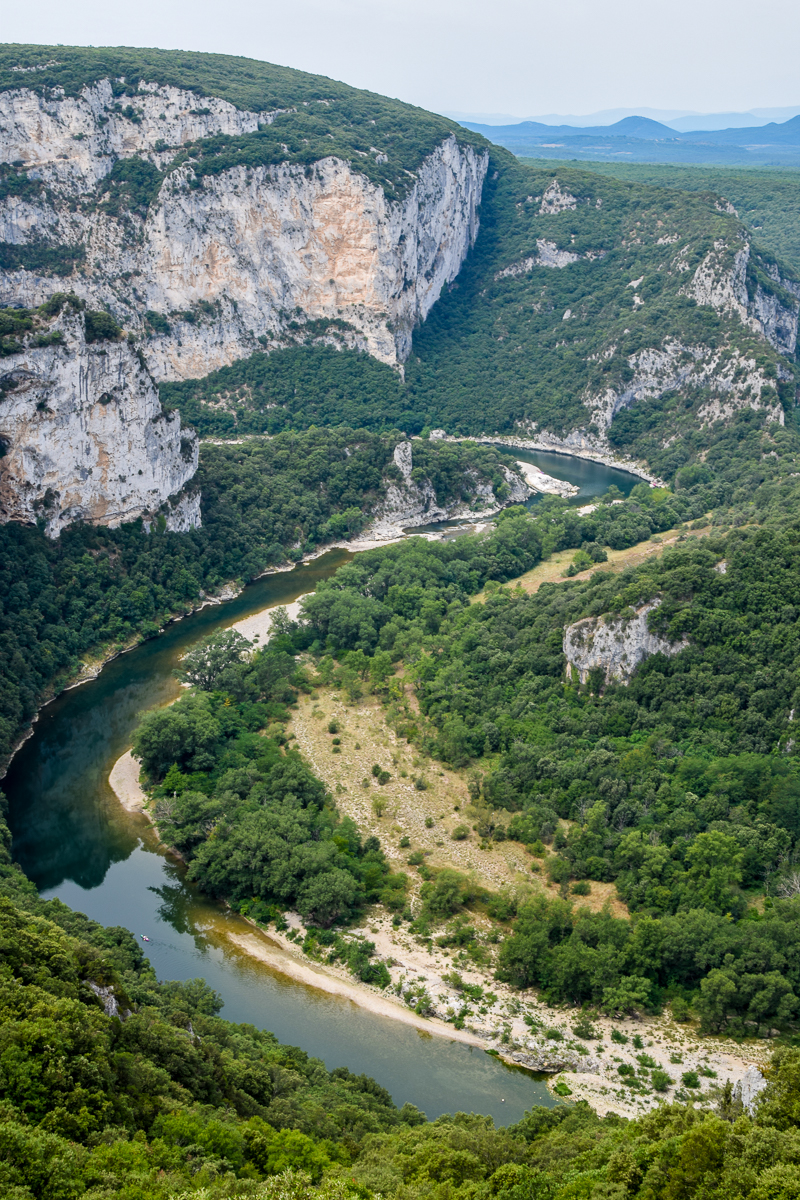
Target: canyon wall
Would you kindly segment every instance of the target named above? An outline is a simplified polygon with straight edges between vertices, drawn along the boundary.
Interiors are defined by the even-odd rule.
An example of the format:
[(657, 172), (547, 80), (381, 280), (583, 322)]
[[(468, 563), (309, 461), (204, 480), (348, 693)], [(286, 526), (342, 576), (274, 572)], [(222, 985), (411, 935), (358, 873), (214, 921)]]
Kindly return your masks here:
[(413, 328), (424, 320), (443, 288), (455, 278), (478, 230), (478, 208), (489, 156), (446, 136), (409, 176), (404, 196), (393, 200), (352, 163), (332, 154), (309, 164), (240, 165), (204, 175), (198, 168), (198, 140), (249, 135), (272, 123), (279, 111), (254, 113), (180, 88), (141, 83), (133, 97), (117, 96), (114, 81), (105, 80), (73, 96), (22, 88), (0, 94), (0, 237), (8, 266), (0, 275), (0, 307), (35, 309), (60, 291), (74, 293), (87, 309), (109, 312), (127, 336), (97, 348), (86, 343), (81, 316), (60, 317), (61, 344), (4, 343), (0, 366), (7, 385), (0, 393), (0, 434), (5, 452), (0, 461), (0, 520), (45, 518), (51, 534), (77, 519), (113, 524), (143, 514), (147, 520), (172, 496), (165, 518), (177, 530), (199, 523), (198, 501), (181, 493), (198, 464), (193, 435), (181, 434), (179, 418), (162, 415), (153, 381), (195, 378), (259, 350), (281, 347), (306, 330), (317, 340), (362, 349), (388, 365), (399, 366), (410, 351)]
[(142, 516), (151, 525), (170, 496), (162, 516), (168, 528), (184, 530), (200, 524), (199, 497), (186, 487), (198, 466), (198, 446), (195, 432), (181, 429), (180, 415), (163, 413), (154, 382), (128, 341), (110, 339), (87, 344), (84, 314), (65, 310), (49, 326), (50, 345), (31, 346), (0, 359), (0, 520), (43, 521), (49, 536), (57, 536), (63, 528), (77, 520), (113, 526)]
[[(178, 151), (198, 139), (254, 132), (277, 114), (241, 112), (225, 101), (198, 97), (174, 87), (141, 85), (131, 105), (117, 103), (109, 80), (73, 98), (46, 100), (25, 89), (0, 94), (0, 162), (15, 163), (43, 187), (39, 194), (9, 195), (0, 205), (0, 241), (25, 247), (46, 235), (49, 245), (78, 248), (84, 257), (68, 285), (92, 307), (107, 308), (125, 328), (148, 338), (142, 347), (156, 379), (198, 378), (259, 348), (283, 345), (290, 323), (332, 322), (339, 339), (394, 365), (408, 357), (413, 327), (424, 320), (445, 285), (453, 281), (478, 231), (478, 205), (489, 158), (449, 136), (424, 158), (401, 199), (392, 200), (354, 164), (331, 155), (308, 166), (289, 164), (232, 167), (217, 174), (199, 174), (196, 161)], [(146, 209), (115, 211), (105, 187), (116, 161), (134, 158), (166, 173)], [(6, 272), (0, 284), (0, 303), (38, 304), (53, 291), (53, 278), (22, 269)]]

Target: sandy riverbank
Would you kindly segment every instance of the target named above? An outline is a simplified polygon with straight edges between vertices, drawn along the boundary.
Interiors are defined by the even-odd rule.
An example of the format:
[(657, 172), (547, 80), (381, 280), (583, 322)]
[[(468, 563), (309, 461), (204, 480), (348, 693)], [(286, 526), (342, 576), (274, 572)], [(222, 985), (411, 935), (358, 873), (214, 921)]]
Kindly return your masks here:
[(109, 776), (109, 784), (122, 805), (129, 812), (142, 812), (147, 801), (147, 797), (139, 783), (140, 764), (133, 757), (129, 749), (115, 763)]
[(262, 645), (269, 639), (271, 627), (274, 621), (275, 612), (279, 608), (285, 609), (287, 616), (292, 620), (296, 620), (299, 614), (303, 595), (296, 600), (286, 605), (274, 605), (259, 611), (232, 624), (230, 628), (234, 629), (251, 642), (259, 641)]
[(451, 1040), (479, 1047), (485, 1047), (485, 1040), (465, 1030), (458, 1030), (452, 1025), (434, 1018), (424, 1018), (419, 1016), (401, 1002), (394, 1000), (352, 980), (343, 970), (314, 963), (292, 951), (282, 939), (254, 930), (253, 934), (242, 935), (231, 932), (227, 934), (228, 940), (239, 949), (276, 971), (326, 993), (348, 999), (361, 1008), (373, 1013)]

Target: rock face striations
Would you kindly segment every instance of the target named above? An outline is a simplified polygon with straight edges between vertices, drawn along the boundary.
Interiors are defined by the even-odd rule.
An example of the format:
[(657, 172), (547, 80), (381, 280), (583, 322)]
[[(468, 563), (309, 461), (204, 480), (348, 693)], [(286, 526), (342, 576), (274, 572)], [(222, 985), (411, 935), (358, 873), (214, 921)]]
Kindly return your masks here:
[(637, 666), (652, 654), (660, 653), (671, 656), (686, 648), (688, 641), (671, 642), (648, 630), (648, 617), (662, 602), (657, 599), (644, 605), (629, 617), (621, 615), (584, 619), (564, 628), (563, 649), (569, 667), (577, 671), (581, 683), (586, 683), (592, 670), (601, 669), (605, 682), (617, 681), (627, 685)]
[[(33, 86), (29, 68), (14, 68), (20, 81), (0, 94), (0, 309), (25, 310), (34, 320), (56, 293), (68, 292), (80, 302), (58, 318), (55, 339), (31, 337), (2, 342), (0, 405), (0, 520), (45, 518), (52, 535), (75, 519), (112, 523), (154, 514), (172, 496), (165, 519), (177, 529), (199, 522), (199, 504), (181, 493), (198, 462), (194, 436), (181, 432), (179, 419), (162, 414), (154, 381), (195, 378), (261, 350), (291, 344), (299, 330), (316, 341), (360, 349), (396, 367), (409, 355), (413, 328), (425, 319), (444, 286), (454, 280), (474, 239), (488, 155), (444, 128), (422, 149), (415, 171), (397, 169), (403, 186), (383, 186), (368, 169), (389, 159), (374, 146), (343, 156), (325, 134), (303, 161), (274, 161), (276, 147), (256, 142), (284, 114), (324, 109), (326, 98), (256, 111), (172, 84), (114, 77), (88, 80), (83, 87)], [(124, 335), (98, 346), (89, 342), (80, 309), (108, 313)]]
[(86, 315), (67, 306), (43, 332), (25, 338), (31, 345), (0, 359), (0, 520), (44, 521), (51, 537), (76, 520), (112, 525), (142, 517), (151, 522), (170, 496), (163, 515), (168, 527), (181, 531), (200, 524), (198, 495), (182, 491), (198, 467), (197, 435), (181, 428), (180, 415), (163, 413), (156, 389), (134, 348), (121, 338), (86, 341)]
[[(424, 319), (444, 286), (455, 278), (479, 228), (477, 213), (489, 157), (449, 135), (422, 160), (403, 197), (392, 200), (353, 163), (332, 155), (307, 164), (235, 165), (214, 173), (200, 173), (203, 148), (211, 138), (252, 133), (272, 123), (276, 112), (243, 112), (222, 99), (206, 98), (200, 110), (196, 94), (175, 87), (141, 83), (131, 105), (120, 105), (110, 79), (85, 88), (78, 97), (46, 99), (25, 88), (0, 94), (0, 161), (17, 164), (34, 186), (0, 204), (0, 241), (27, 248), (43, 238), (89, 264), (69, 284), (93, 308), (107, 308), (126, 328), (149, 336), (144, 354), (156, 379), (198, 378), (265, 345), (283, 345), (290, 323), (327, 322), (341, 339), (390, 364), (402, 362), (410, 351), (412, 329)], [(34, 270), (7, 271), (0, 287), (0, 303), (40, 304), (52, 290), (52, 280)]]

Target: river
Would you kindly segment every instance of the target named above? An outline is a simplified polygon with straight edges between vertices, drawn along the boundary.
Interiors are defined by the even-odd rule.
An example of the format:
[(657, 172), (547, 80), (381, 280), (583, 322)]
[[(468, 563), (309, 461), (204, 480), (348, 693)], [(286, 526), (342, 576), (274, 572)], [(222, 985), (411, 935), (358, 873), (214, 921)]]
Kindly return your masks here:
[[(206, 608), (170, 626), (161, 635), (108, 663), (96, 680), (65, 692), (42, 710), (33, 735), (15, 755), (2, 786), (8, 799), (14, 858), (47, 898), (55, 897), (105, 925), (120, 925), (151, 938), (146, 951), (160, 978), (186, 979), (202, 976), (224, 999), (223, 1017), (270, 1029), (281, 1041), (299, 1046), (331, 1067), (342, 1066), (371, 1075), (390, 1091), (397, 1105), (413, 1102), (431, 1118), (457, 1109), (491, 1114), (499, 1125), (517, 1120), (530, 1105), (555, 1103), (543, 1081), (509, 1067), (482, 1051), (373, 1014), (343, 998), (327, 995), (256, 962), (230, 944), (226, 930), (252, 931), (250, 925), (202, 896), (185, 881), (183, 867), (165, 854), (145, 817), (123, 811), (107, 780), (115, 760), (128, 748), (140, 713), (171, 702), (181, 691), (172, 671), (187, 647), (209, 633), (268, 607), (288, 603), (312, 589), (352, 557), (346, 550), (332, 550), (312, 562), (254, 582), (232, 601)], [(520, 452), (516, 456), (580, 485), (588, 497), (600, 494), (613, 482), (627, 493), (637, 479), (612, 468), (561, 455)]]

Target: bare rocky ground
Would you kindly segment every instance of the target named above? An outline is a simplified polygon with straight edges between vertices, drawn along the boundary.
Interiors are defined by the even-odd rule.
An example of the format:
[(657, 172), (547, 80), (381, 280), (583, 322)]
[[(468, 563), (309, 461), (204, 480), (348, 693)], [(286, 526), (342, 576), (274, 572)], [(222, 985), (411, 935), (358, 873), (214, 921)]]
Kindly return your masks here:
[[(640, 1114), (668, 1098), (712, 1100), (716, 1089), (729, 1079), (735, 1084), (750, 1066), (764, 1067), (768, 1044), (756, 1042), (743, 1046), (718, 1038), (701, 1038), (692, 1026), (673, 1022), (670, 1017), (592, 1021), (594, 1038), (582, 1038), (573, 1033), (581, 1015), (574, 1009), (551, 1009), (531, 991), (519, 992), (493, 979), (498, 945), (510, 928), (479, 911), (467, 914), (479, 938), (478, 961), (466, 951), (435, 945), (443, 925), (428, 944), (412, 934), (405, 920), (396, 928), (389, 913), (376, 907), (361, 927), (348, 932), (371, 940), (393, 979), (388, 995), (406, 1010), (423, 991), (430, 999), (431, 1027), (442, 1033), (464, 1008), (465, 1030), (506, 1059), (549, 1074), (555, 1092), (588, 1101), (601, 1113)], [(521, 899), (543, 889), (557, 894), (531, 866), (541, 865), (516, 841), (492, 842), (484, 849), (474, 828), (465, 774), (423, 759), (385, 723), (382, 705), (372, 696), (350, 705), (336, 688), (319, 688), (313, 696), (300, 698), (289, 728), (304, 755), (335, 796), (341, 813), (353, 818), (363, 836), (377, 835), (394, 871), (405, 871), (409, 878), (411, 911), (419, 912), (421, 879), (407, 858), (417, 850), (430, 868), (453, 867), (491, 891), (508, 890)], [(591, 894), (576, 901), (598, 911), (607, 902), (618, 916), (627, 913), (611, 884), (592, 883)], [(483, 1000), (468, 999), (449, 977), (455, 970), (466, 985), (481, 986)], [(664, 1093), (653, 1089), (652, 1073), (661, 1068), (673, 1081)], [(384, 786), (377, 784), (370, 771), (376, 763), (392, 776)], [(469, 839), (454, 842), (451, 831), (460, 823), (470, 826)], [(698, 1072), (699, 1088), (685, 1088), (680, 1077), (690, 1071)], [(331, 721), (338, 723), (339, 754), (327, 729)], [(423, 776), (428, 788), (419, 792), (413, 780)], [(632, 1068), (635, 1075), (619, 1075), (619, 1066)], [(612, 1029), (626, 1041), (612, 1042)]]

